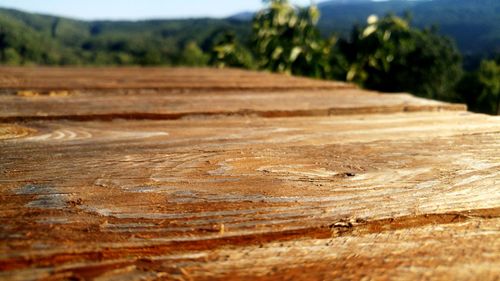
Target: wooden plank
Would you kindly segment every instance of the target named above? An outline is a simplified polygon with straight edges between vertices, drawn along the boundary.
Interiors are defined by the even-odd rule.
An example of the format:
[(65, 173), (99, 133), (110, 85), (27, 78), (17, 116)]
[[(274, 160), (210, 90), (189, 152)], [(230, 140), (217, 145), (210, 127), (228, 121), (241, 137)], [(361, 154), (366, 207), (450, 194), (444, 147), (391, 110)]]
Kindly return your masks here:
[(63, 68), (39, 67), (0, 67), (0, 87), (5, 92), (11, 92), (15, 90), (33, 90), (48, 94), (52, 91), (105, 90), (115, 89), (128, 90), (126, 89), (137, 90), (159, 89), (184, 92), (208, 90), (250, 90), (261, 89), (273, 90), (296, 89), (325, 89), (356, 88), (351, 84), (333, 81), (326, 81), (294, 77), (263, 72), (254, 72), (232, 69), (190, 68), (156, 68), (122, 67), (118, 68), (108, 67), (91, 68), (87, 67), (77, 68), (73, 67)]
[(221, 280), (332, 279), (420, 279), (497, 280), (500, 276), (500, 119), (464, 112), (465, 107), (415, 98), (405, 94), (389, 95), (359, 90), (349, 84), (235, 70), (143, 68), (0, 68), (0, 133), (0, 279), (16, 280), (37, 279), (93, 279), (102, 280), (131, 279)]
[(209, 116), (223, 116), (232, 115), (270, 117), (317, 116), (369, 113), (386, 113), (415, 111), (467, 110), (465, 106), (460, 104), (451, 104), (418, 98), (407, 94), (384, 94), (356, 89), (337, 89), (333, 90), (282, 91), (216, 92), (211, 91), (200, 93), (173, 93), (158, 91), (147, 93), (92, 92), (40, 95), (32, 92), (28, 95), (0, 95), (0, 121), (31, 120), (40, 119), (103, 120), (116, 118), (137, 119), (174, 119)]
[(29, 120), (69, 119), (74, 120), (109, 120), (117, 118), (132, 119), (173, 119), (214, 116), (292, 117), (301, 116), (321, 116), (351, 114), (384, 113), (419, 111), (466, 110), (466, 105), (444, 103), (415, 97), (408, 94), (384, 94), (357, 89), (353, 84), (331, 81), (324, 81), (273, 74), (234, 70), (154, 68), (150, 69), (134, 68), (24, 68), (0, 67), (0, 109), (0, 121), (7, 122)]
[(39, 121), (3, 124), (0, 131), (5, 133), (0, 145), (0, 201), (0, 222), (2, 241), (0, 252), (0, 278), (19, 279), (36, 278), (169, 279), (292, 279), (370, 278), (494, 280), (500, 277), (500, 153), (500, 119), (483, 115), (448, 111), (411, 113), (269, 119), (248, 117), (159, 121), (123, 120), (82, 122), (68, 121)]

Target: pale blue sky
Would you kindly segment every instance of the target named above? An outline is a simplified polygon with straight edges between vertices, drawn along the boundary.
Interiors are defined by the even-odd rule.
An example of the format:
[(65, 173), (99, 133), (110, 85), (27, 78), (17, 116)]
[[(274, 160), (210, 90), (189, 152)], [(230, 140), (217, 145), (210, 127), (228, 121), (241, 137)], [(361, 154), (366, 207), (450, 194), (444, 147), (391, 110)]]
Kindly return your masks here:
[[(132, 20), (154, 18), (179, 18), (208, 16), (213, 17), (223, 17), (244, 11), (254, 11), (262, 7), (262, 0), (0, 0), (0, 7), (5, 7), (18, 9), (31, 12), (65, 16), (82, 19), (127, 19)], [(310, 3), (310, 0), (292, 0), (293, 3), (299, 5), (306, 5)]]

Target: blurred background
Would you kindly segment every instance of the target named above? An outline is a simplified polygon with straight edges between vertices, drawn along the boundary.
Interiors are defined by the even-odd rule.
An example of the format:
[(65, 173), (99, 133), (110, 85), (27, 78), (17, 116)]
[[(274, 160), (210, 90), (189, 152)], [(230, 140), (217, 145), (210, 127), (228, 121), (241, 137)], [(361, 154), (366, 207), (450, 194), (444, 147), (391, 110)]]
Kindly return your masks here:
[(56, 66), (164, 66), (231, 67), (277, 72), (323, 79), (350, 81), (365, 88), (388, 92), (409, 92), (418, 96), (446, 101), (466, 103), (470, 110), (491, 114), (500, 114), (500, 0), (392, 0), (382, 1), (360, 0), (293, 1), (279, 0), (264, 1), (256, 0), (168, 0), (119, 1), (75, 0), (0, 0), (0, 64), (11, 66), (51, 65)]

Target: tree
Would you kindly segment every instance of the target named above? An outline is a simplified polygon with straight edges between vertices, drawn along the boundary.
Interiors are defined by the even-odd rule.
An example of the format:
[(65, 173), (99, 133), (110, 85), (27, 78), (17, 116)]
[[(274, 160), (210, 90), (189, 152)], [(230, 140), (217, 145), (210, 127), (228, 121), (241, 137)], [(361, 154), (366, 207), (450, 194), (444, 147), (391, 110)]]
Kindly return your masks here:
[(471, 110), (484, 113), (500, 115), (500, 64), (494, 60), (482, 60), (477, 70), (466, 74), (457, 85), (457, 92), (459, 95), (461, 102), (465, 102)]
[(6, 64), (7, 65), (17, 65), (21, 64), (22, 59), (15, 49), (11, 48), (6, 48), (3, 52), (2, 58), (2, 62)]
[(237, 67), (249, 69), (254, 69), (255, 65), (253, 57), (250, 51), (240, 44), (232, 32), (224, 32), (215, 36), (212, 49), (211, 64), (216, 66), (220, 68), (227, 67)]
[(206, 66), (209, 60), (209, 56), (202, 51), (196, 42), (192, 41), (191, 41), (186, 44), (181, 53), (179, 62), (177, 62), (181, 65), (192, 66)]
[(323, 40), (316, 26), (319, 16), (319, 11), (314, 5), (307, 8), (297, 8), (293, 6), (286, 0), (271, 0), (269, 1), (264, 1), (268, 6), (264, 9), (256, 14), (253, 20), (253, 47), (259, 67), (267, 70), (299, 75), (325, 78), (330, 76), (330, 70), (329, 57), (333, 42), (332, 40)]
[(410, 27), (408, 18), (404, 19), (393, 15), (388, 15), (381, 19), (373, 15), (367, 19), (367, 25), (361, 28), (355, 27), (351, 35), (350, 41), (344, 40), (339, 43), (339, 49), (345, 56), (347, 68), (344, 72), (344, 79), (355, 82), (367, 88), (389, 92), (400, 92), (405, 91), (429, 98), (445, 100), (453, 100), (455, 94), (453, 90), (462, 73), (460, 53), (451, 41), (439, 35), (433, 30), (420, 30)]
[(492, 60), (483, 60), (479, 68), (478, 73), (478, 80), (481, 86), (478, 99), (478, 105), (492, 113), (497, 113), (495, 114), (500, 115), (500, 64), (498, 64)]

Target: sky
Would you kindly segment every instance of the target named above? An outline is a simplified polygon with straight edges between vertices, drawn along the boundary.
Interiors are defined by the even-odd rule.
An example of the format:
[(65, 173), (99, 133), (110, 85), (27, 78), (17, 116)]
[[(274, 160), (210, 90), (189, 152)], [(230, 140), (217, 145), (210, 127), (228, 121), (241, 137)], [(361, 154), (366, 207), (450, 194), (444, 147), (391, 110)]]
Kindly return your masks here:
[[(122, 19), (133, 20), (157, 18), (177, 18), (200, 17), (223, 17), (246, 11), (255, 11), (262, 7), (262, 0), (0, 0), (0, 7), (18, 9), (24, 11), (63, 16), (87, 20), (102, 19), (117, 20)], [(310, 0), (292, 0), (291, 2), (298, 5), (306, 5), (310, 4)]]

